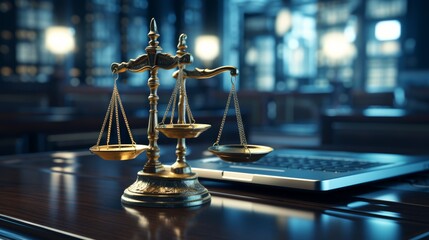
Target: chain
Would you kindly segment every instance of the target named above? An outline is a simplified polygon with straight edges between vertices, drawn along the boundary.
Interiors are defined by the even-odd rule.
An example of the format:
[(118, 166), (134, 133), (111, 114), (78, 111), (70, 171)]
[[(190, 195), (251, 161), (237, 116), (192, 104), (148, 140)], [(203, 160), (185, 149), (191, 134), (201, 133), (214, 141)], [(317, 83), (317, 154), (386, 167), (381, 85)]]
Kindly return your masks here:
[(109, 128), (107, 130), (107, 139), (106, 144), (109, 145), (110, 139), (110, 134), (112, 131), (113, 114), (114, 109), (115, 107), (116, 97), (115, 93), (116, 88), (116, 84), (115, 82), (115, 87), (113, 89), (113, 94), (112, 92), (113, 99), (111, 103), (109, 104), (112, 104), (112, 107), (110, 107), (110, 113), (109, 124)]
[[(190, 108), (187, 94), (186, 90), (187, 89), (182, 89), (184, 98), (184, 103), (186, 106), (186, 111), (188, 118), (188, 122), (192, 124), (196, 123), (192, 113)], [(182, 76), (181, 81), (181, 86), (184, 88), (185, 84), (184, 83), (184, 79)]]
[(233, 78), (231, 75), (231, 88), (228, 97), (226, 105), (219, 132), (216, 141), (213, 145), (215, 146), (219, 145), (220, 140), (224, 126), (226, 119), (231, 100), (231, 96), (233, 98), (238, 127), (241, 146), (242, 144), (247, 150), (247, 143), (243, 124), (240, 110), (239, 103), (236, 90), (234, 81), (235, 77)]
[(174, 90), (172, 97), (173, 97), (172, 108), (170, 118), (170, 124), (173, 124), (174, 117), (176, 108), (177, 100), (177, 94), (180, 90), (180, 82), (181, 81), (177, 80), (178, 86), (177, 84), (177, 89)]
[(185, 94), (186, 98), (185, 97), (186, 101), (186, 110), (188, 117), (189, 124), (190, 123), (192, 124), (190, 125), (195, 124), (196, 120), (195, 120), (191, 111), (190, 108), (187, 97)]
[(119, 94), (119, 91), (117, 91), (117, 98), (120, 108), (125, 124), (130, 138), (132, 144), (134, 145), (136, 144), (133, 138), (131, 130), (129, 126), (128, 119), (127, 119), (125, 111)]
[(109, 120), (107, 135), (107, 139), (106, 144), (109, 145), (113, 120), (113, 112), (115, 112), (115, 116), (117, 132), (118, 140), (118, 144), (121, 145), (119, 114), (118, 105), (123, 117), (129, 136), (132, 143), (134, 145), (136, 144), (133, 138), (131, 130), (126, 115), (120, 96), (119, 92), (117, 88), (117, 84), (116, 82), (118, 78), (118, 74), (116, 74), (116, 78), (114, 80), (114, 86), (113, 91), (110, 102), (107, 109), (100, 132), (98, 137), (96, 146), (99, 146), (103, 133), (107, 123), (108, 118)]
[(161, 123), (158, 124), (160, 125), (164, 125), (166, 119), (171, 106), (173, 103), (172, 114), (172, 115), (170, 119), (170, 123), (172, 123), (172, 121), (174, 114), (176, 102), (177, 94), (178, 91), (180, 86), (180, 80), (179, 82), (180, 74), (181, 74), (179, 71), (179, 76), (177, 80), (172, 94), (169, 100), (169, 102), (167, 106), (166, 110), (163, 116)]
[(194, 124), (195, 120), (190, 109), (187, 94), (185, 88), (184, 90), (184, 86), (183, 69), (179, 68), (178, 76), (176, 82), (173, 92), (171, 96), (165, 112), (163, 116), (162, 121), (158, 124), (160, 125), (164, 125), (164, 124), (171, 107), (170, 125), (171, 124), (173, 124), (174, 117), (176, 109), (177, 101), (177, 96), (178, 92), (183, 93), (184, 101), (185, 99), (186, 108), (186, 112), (188, 117), (188, 121), (192, 124)]
[(233, 89), (231, 88), (228, 96), (227, 101), (225, 108), (225, 109), (221, 123), (220, 128), (216, 141), (213, 145), (215, 146), (219, 145), (220, 140), (224, 126), (230, 103), (231, 97), (233, 93)]
[(121, 145), (120, 128), (119, 120), (118, 105), (117, 96), (118, 98), (118, 91), (116, 85), (116, 80), (115, 82), (115, 89), (114, 87), (115, 93), (115, 99), (114, 103), (115, 109), (115, 115), (117, 135), (118, 142), (119, 146)]
[(236, 114), (238, 128), (239, 132), (241, 146), (242, 144), (246, 149), (247, 147), (247, 143), (244, 128), (241, 115), (237, 93), (235, 87), (234, 81), (235, 77), (233, 78), (231, 78), (231, 82), (232, 86), (231, 88), (233, 92), (234, 103)]
[[(115, 95), (113, 94), (112, 93), (111, 99), (106, 112), (103, 122), (101, 130), (98, 137), (97, 144), (95, 145), (99, 146), (104, 130), (107, 122), (108, 117), (109, 119), (109, 114), (111, 111), (111, 107), (114, 100)], [(109, 134), (109, 136), (108, 139), (110, 136)], [(110, 123), (109, 124), (110, 126)], [(110, 130), (110, 127), (109, 128)]]

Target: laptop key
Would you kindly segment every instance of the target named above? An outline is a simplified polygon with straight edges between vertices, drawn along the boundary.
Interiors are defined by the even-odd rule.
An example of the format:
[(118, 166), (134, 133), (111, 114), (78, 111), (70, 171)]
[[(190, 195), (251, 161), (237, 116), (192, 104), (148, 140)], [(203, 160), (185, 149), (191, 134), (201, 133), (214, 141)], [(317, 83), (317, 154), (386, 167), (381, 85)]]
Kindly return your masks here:
[(313, 156), (309, 157), (288, 155), (282, 155), (278, 156), (268, 156), (256, 162), (250, 163), (252, 165), (261, 166), (265, 166), (281, 168), (288, 169), (297, 169), (313, 171), (336, 172), (345, 172), (365, 169), (381, 165), (382, 163), (360, 161), (355, 159), (330, 158), (326, 157), (320, 157)]

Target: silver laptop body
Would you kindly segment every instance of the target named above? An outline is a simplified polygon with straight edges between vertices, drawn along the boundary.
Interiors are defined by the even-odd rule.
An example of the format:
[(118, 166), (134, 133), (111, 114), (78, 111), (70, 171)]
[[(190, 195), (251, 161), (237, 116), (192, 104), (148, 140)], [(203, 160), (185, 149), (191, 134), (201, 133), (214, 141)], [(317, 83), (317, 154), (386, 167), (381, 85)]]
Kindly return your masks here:
[(308, 190), (326, 191), (389, 178), (412, 173), (429, 169), (429, 156), (410, 156), (393, 154), (375, 153), (358, 153), (334, 151), (304, 150), (290, 149), (275, 150), (258, 161), (251, 163), (232, 163), (223, 161), (214, 155), (209, 157), (195, 160), (189, 160), (192, 170), (198, 174), (200, 178), (219, 180), (233, 182), (241, 182)]

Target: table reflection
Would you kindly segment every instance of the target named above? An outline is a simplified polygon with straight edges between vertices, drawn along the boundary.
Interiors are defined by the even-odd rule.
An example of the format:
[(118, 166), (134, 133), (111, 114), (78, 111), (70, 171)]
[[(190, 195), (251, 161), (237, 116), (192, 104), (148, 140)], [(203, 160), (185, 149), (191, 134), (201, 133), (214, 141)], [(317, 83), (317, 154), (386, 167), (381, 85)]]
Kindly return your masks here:
[(354, 215), (348, 213), (331, 210), (317, 211), (295, 208), (290, 208), (262, 203), (218, 196), (213, 196), (210, 204), (196, 209), (175, 209), (125, 208), (126, 212), (138, 220), (140, 230), (135, 237), (147, 239), (163, 239), (167, 236), (173, 236), (177, 239), (186, 239), (198, 232), (212, 233), (212, 238), (239, 238), (246, 237), (252, 239), (379, 239), (386, 235), (390, 239), (402, 239), (404, 233), (399, 223), (395, 221)]
[(123, 205), (126, 212), (137, 219), (140, 230), (134, 233), (133, 239), (171, 239), (172, 235), (176, 239), (188, 239), (188, 231), (194, 224), (199, 213), (209, 207), (209, 203), (204, 205), (195, 207), (179, 209), (161, 208), (157, 209), (151, 208), (144, 208), (140, 207), (134, 208)]

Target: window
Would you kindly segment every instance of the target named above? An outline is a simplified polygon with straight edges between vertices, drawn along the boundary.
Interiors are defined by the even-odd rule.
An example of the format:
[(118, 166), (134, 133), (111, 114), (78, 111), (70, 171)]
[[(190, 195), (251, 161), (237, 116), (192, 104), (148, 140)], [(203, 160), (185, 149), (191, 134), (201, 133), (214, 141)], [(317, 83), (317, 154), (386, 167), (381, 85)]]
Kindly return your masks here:
[(369, 91), (394, 88), (397, 84), (398, 68), (398, 62), (402, 54), (401, 44), (402, 36), (402, 24), (403, 18), (407, 11), (407, 0), (374, 0), (362, 1), (358, 0), (338, 1), (291, 1), (287, 4), (277, 1), (267, 1), (235, 0), (225, 6), (226, 20), (229, 24), (225, 26), (224, 39), (222, 48), (225, 62), (232, 63), (238, 62), (241, 73), (241, 88), (259, 91), (277, 91), (298, 90), (303, 87), (323, 88), (329, 86), (334, 82), (339, 82), (353, 88), (365, 89)]

